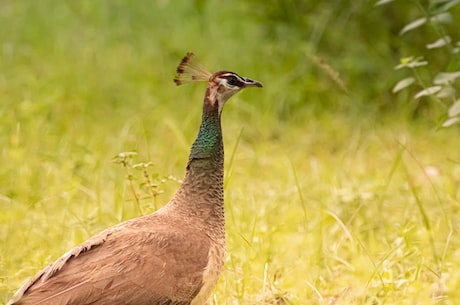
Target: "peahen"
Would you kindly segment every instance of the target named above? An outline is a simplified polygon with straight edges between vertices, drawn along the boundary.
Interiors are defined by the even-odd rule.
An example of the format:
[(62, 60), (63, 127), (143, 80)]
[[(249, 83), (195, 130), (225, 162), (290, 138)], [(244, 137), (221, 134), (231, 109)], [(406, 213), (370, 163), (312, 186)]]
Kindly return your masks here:
[(222, 71), (212, 74), (208, 72), (195, 62), (193, 53), (188, 53), (182, 60), (177, 69), (177, 75), (174, 81), (178, 85), (192, 81), (207, 81), (208, 85), (204, 100), (202, 120), (198, 135), (192, 146), (183, 183), (172, 199), (162, 208), (151, 214), (126, 221), (102, 231), (69, 251), (25, 283), (14, 295), (7, 305), (19, 304), (26, 305), (83, 305), (87, 304), (110, 305), (198, 305), (205, 304), (215, 286), (224, 264), (225, 248), (224, 203), (223, 189), (224, 157), (221, 124), (221, 113), (224, 105), (231, 96), (247, 87), (262, 87), (261, 83), (228, 71)]

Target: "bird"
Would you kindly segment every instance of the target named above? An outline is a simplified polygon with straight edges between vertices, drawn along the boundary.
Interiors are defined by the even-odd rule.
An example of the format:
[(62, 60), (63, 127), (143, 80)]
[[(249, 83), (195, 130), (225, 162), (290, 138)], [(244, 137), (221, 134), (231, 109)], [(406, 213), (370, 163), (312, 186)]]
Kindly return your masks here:
[(185, 171), (185, 176), (179, 188), (170, 201), (155, 212), (125, 221), (106, 229), (73, 248), (24, 283), (6, 305), (85, 305), (89, 304), (108, 305), (200, 305), (206, 303), (212, 292), (223, 269), (226, 252), (223, 181), (224, 177), (224, 152), (221, 122), (221, 115), (224, 104), (236, 93), (247, 87), (263, 87), (260, 82), (229, 71), (219, 71), (211, 75), (197, 60), (193, 52), (188, 52), (178, 65), (174, 82), (178, 85), (199, 81), (208, 82), (203, 104), (201, 124), (196, 139), (192, 145)]

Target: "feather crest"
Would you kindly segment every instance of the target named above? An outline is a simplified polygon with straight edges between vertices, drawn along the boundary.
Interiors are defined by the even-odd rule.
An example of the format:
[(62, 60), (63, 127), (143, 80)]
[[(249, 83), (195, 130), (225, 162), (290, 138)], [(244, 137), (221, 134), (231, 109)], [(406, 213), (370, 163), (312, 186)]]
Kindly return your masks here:
[(176, 76), (174, 79), (175, 85), (180, 85), (191, 82), (198, 81), (208, 81), (213, 74), (206, 70), (197, 60), (193, 52), (188, 52), (182, 60), (177, 68), (176, 72), (177, 72)]

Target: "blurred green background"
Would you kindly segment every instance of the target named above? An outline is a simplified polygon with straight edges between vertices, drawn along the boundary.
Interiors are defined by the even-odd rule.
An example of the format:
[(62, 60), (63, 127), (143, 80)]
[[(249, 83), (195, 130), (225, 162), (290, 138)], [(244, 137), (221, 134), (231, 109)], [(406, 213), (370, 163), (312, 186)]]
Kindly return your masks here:
[[(0, 2), (0, 153), (0, 302), (5, 302), (24, 280), (74, 246), (107, 226), (154, 210), (170, 199), (182, 177), (189, 149), (198, 130), (204, 88), (203, 83), (178, 87), (172, 82), (178, 62), (190, 50), (212, 71), (226, 69), (263, 82), (264, 90), (248, 90), (234, 97), (224, 110), (223, 125), (226, 150), (226, 202), (229, 252), (226, 267), (212, 301), (218, 304), (456, 304), (460, 299), (459, 209), (460, 161), (459, 128), (437, 129), (450, 104), (429, 98), (414, 101), (413, 94), (423, 88), (419, 85), (394, 95), (390, 89), (410, 72), (393, 68), (406, 56), (424, 56), (430, 64), (419, 72), (422, 77), (433, 76), (433, 71), (458, 70), (458, 58), (447, 52), (427, 50), (426, 44), (437, 40), (439, 33), (428, 25), (402, 36), (398, 34), (407, 23), (423, 15), (423, 8), (442, 1), (395, 1), (389, 5), (375, 6), (375, 1), (255, 1), (118, 1), (50, 1), (4, 0)], [(158, 197), (145, 190), (144, 172), (130, 166), (141, 161), (155, 164), (147, 169)], [(452, 21), (443, 28), (458, 42), (459, 4), (451, 7)], [(124, 168), (111, 160), (118, 153), (133, 151), (138, 153)], [(137, 204), (133, 192), (140, 194)]]

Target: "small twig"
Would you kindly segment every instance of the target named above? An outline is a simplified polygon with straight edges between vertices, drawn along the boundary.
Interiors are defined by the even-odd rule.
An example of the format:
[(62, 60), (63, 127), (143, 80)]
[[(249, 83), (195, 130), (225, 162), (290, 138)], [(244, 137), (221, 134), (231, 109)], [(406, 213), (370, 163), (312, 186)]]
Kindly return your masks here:
[(132, 158), (138, 154), (135, 152), (122, 152), (113, 158), (113, 162), (116, 163), (120, 164), (124, 167), (129, 186), (130, 189), (132, 193), (139, 213), (142, 215), (142, 210), (140, 204), (140, 200), (133, 183), (134, 177), (131, 172), (130, 170), (130, 166), (132, 162)]

